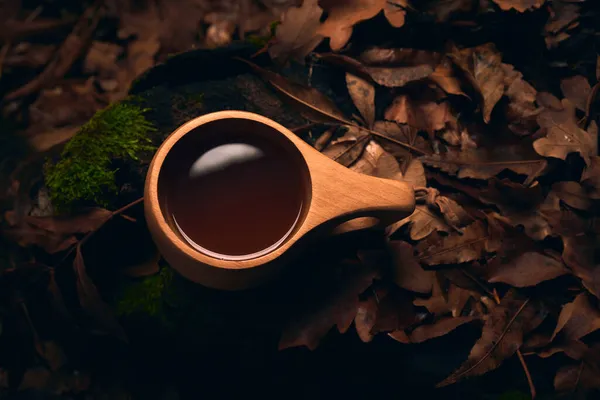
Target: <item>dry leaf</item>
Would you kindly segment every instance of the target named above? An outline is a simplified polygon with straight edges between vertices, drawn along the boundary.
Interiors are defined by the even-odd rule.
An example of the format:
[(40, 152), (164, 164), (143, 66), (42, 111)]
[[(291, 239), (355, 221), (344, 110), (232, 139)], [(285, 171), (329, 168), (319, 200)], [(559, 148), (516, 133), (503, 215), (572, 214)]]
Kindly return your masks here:
[(448, 94), (461, 95), (470, 98), (463, 90), (461, 86), (461, 81), (456, 77), (454, 69), (451, 62), (448, 58), (444, 58), (437, 66), (433, 72), (428, 78), (435, 83)]
[(362, 21), (372, 18), (385, 8), (385, 16), (393, 26), (398, 27), (402, 26), (404, 19), (402, 8), (407, 6), (406, 0), (396, 0), (392, 3), (385, 0), (320, 0), (319, 4), (327, 13), (327, 18), (317, 30), (318, 34), (330, 38), (330, 46), (332, 50), (337, 51), (344, 47), (352, 35), (353, 26)]
[(579, 388), (596, 389), (600, 388), (600, 369), (596, 366), (582, 361), (581, 363), (574, 365), (565, 365), (558, 370), (554, 380), (554, 387), (557, 392), (574, 392)]
[(563, 266), (562, 262), (543, 254), (536, 252), (526, 252), (513, 259), (507, 259), (503, 256), (497, 256), (488, 267), (486, 274), (488, 281), (492, 283), (503, 282), (515, 287), (523, 287), (534, 286), (544, 281), (551, 280), (570, 272)]
[(372, 296), (361, 302), (360, 300), (354, 321), (356, 330), (361, 340), (366, 343), (371, 341), (375, 335), (372, 332), (374, 326), (375, 326), (378, 308), (377, 297)]
[(432, 314), (436, 316), (441, 316), (449, 314), (456, 318), (462, 314), (463, 310), (474, 293), (447, 282), (445, 278), (438, 272), (433, 280), (433, 287), (431, 296), (426, 299), (417, 298), (413, 301), (414, 305), (425, 307)]
[(540, 8), (544, 4), (546, 0), (492, 0), (503, 10), (507, 10), (514, 9), (520, 12), (524, 12), (530, 10)]
[(584, 235), (572, 237), (563, 237), (564, 248), (562, 257), (565, 263), (573, 272), (573, 274), (581, 279), (584, 286), (587, 290), (598, 298), (600, 298), (600, 261), (596, 250), (600, 245), (597, 238)]
[(438, 235), (435, 241), (431, 240), (423, 241), (417, 245), (418, 258), (419, 262), (429, 266), (444, 264), (449, 264), (462, 263), (477, 260), (498, 249), (499, 243), (490, 235), (487, 225), (481, 221), (477, 221), (463, 229), (462, 234), (454, 232), (444, 237)]
[(378, 310), (377, 315), (377, 319), (370, 333), (374, 334), (382, 332), (388, 332), (401, 330), (410, 327), (419, 322), (426, 316), (422, 313), (418, 313), (416, 308), (412, 303), (412, 298), (407, 292), (390, 288), (385, 295), (377, 295), (380, 297)]
[(424, 187), (415, 187), (415, 196), (417, 203), (425, 203), (430, 209), (438, 211), (441, 213), (447, 225), (456, 229), (468, 225), (474, 221), (473, 217), (464, 210), (465, 209), (455, 201), (447, 197), (441, 195), (437, 189)]
[(586, 111), (588, 99), (592, 89), (588, 81), (585, 77), (579, 75), (563, 79), (561, 82), (561, 89), (565, 97), (575, 106), (582, 111)]
[(562, 109), (558, 110), (550, 109), (544, 109), (538, 117), (538, 123), (541, 127), (546, 129), (546, 137), (538, 139), (532, 144), (537, 153), (543, 156), (559, 158), (565, 160), (568, 154), (576, 152), (580, 154), (588, 166), (590, 163), (590, 157), (596, 156), (597, 146), (597, 131), (591, 128), (586, 132), (577, 125), (574, 105), (567, 99), (563, 99), (561, 103)]
[(385, 119), (394, 121), (400, 124), (407, 124), (420, 130), (431, 132), (437, 131), (445, 128), (447, 122), (456, 120), (450, 109), (449, 103), (445, 101), (440, 103), (428, 100), (414, 100), (406, 95), (400, 95), (394, 99), (393, 104), (385, 111)]
[(366, 65), (375, 66), (395, 67), (398, 66), (412, 66), (429, 65), (432, 69), (439, 64), (443, 54), (431, 51), (408, 48), (387, 48), (373, 47), (361, 53), (359, 57), (360, 61)]
[(421, 343), (434, 338), (444, 336), (457, 328), (465, 324), (478, 320), (480, 318), (473, 316), (464, 316), (462, 317), (444, 317), (430, 324), (422, 325), (414, 329), (409, 336), (410, 343)]
[(351, 170), (367, 175), (376, 176), (381, 178), (403, 180), (403, 176), (400, 170), (399, 164), (393, 156), (385, 151), (377, 142), (370, 140), (364, 150), (361, 157), (355, 164), (350, 167)]
[(429, 154), (432, 150), (429, 143), (421, 136), (417, 134), (417, 129), (406, 125), (400, 125), (394, 122), (386, 121), (377, 121), (372, 130), (377, 133), (377, 137), (386, 138), (379, 141), (383, 148), (400, 160), (401, 172), (405, 173), (413, 158), (413, 154), (408, 148), (398, 145), (397, 142), (404, 143), (413, 148), (425, 154)]
[(388, 65), (382, 66), (376, 65), (372, 66), (363, 64), (359, 61), (350, 57), (344, 55), (332, 53), (317, 54), (318, 58), (330, 63), (341, 66), (349, 72), (353, 74), (386, 87), (400, 87), (404, 86), (408, 83), (426, 78), (433, 73), (435, 65), (433, 60), (427, 60), (424, 63), (415, 65), (404, 65), (392, 66)]
[(452, 150), (439, 154), (424, 156), (420, 158), (425, 165), (437, 168), (452, 175), (456, 175), (460, 178), (471, 178), (487, 180), (499, 174), (506, 169), (528, 177), (527, 182), (531, 182), (543, 172), (547, 165), (547, 161), (534, 152), (528, 143), (524, 141), (516, 145), (507, 145), (487, 146), (476, 149), (469, 149), (460, 151)]
[(535, 132), (537, 128), (537, 116), (539, 112), (535, 103), (537, 92), (529, 83), (524, 80), (521, 72), (515, 70), (513, 66), (508, 64), (501, 64), (505, 74), (505, 96), (509, 99), (506, 112), (506, 117), (509, 122), (509, 127), (512, 132), (522, 136), (529, 135)]
[(590, 164), (584, 170), (581, 177), (581, 185), (585, 188), (587, 193), (589, 197), (595, 200), (600, 200), (600, 157), (596, 156), (590, 158)]
[(356, 107), (364, 119), (368, 128), (371, 129), (375, 121), (375, 89), (370, 83), (357, 76), (347, 73), (346, 76), (346, 80), (348, 91)]
[(552, 185), (552, 190), (558, 198), (571, 207), (581, 210), (588, 210), (592, 206), (592, 202), (586, 191), (578, 182), (570, 181), (558, 182)]
[(443, 217), (429, 209), (429, 207), (425, 205), (417, 205), (413, 213), (408, 217), (388, 227), (387, 233), (389, 237), (402, 227), (410, 223), (410, 228), (409, 232), (411, 240), (421, 240), (428, 236), (435, 231), (449, 232), (452, 229), (446, 223)]
[(543, 321), (547, 314), (544, 308), (535, 302), (520, 296), (512, 289), (502, 299), (499, 305), (495, 307), (485, 322), (481, 337), (475, 344), (466, 362), (448, 377), (436, 386), (440, 387), (450, 385), (466, 377), (477, 376), (498, 368), (504, 360), (515, 354), (523, 342), (523, 336), (533, 330)]
[(314, 88), (307, 87), (297, 83), (288, 80), (279, 74), (269, 71), (241, 58), (235, 58), (247, 64), (265, 80), (269, 82), (277, 91), (293, 104), (299, 107), (305, 117), (316, 122), (331, 122), (342, 123), (348, 125), (352, 124), (343, 114), (338, 108), (332, 100)]
[(269, 47), (269, 53), (272, 59), (285, 64), (288, 60), (294, 59), (303, 63), (305, 57), (323, 40), (322, 36), (317, 34), (317, 30), (320, 25), (320, 18), (323, 12), (318, 4), (318, 0), (304, 0), (301, 7), (291, 7), (284, 14), (280, 25), (276, 27), (275, 43)]
[(578, 340), (591, 333), (600, 329), (600, 311), (591, 305), (589, 297), (586, 293), (582, 293), (577, 296), (573, 302), (564, 305), (559, 316), (557, 325), (552, 336), (552, 341), (560, 333), (566, 340), (571, 341)]
[(323, 150), (323, 153), (335, 161), (347, 167), (348, 167), (354, 163), (359, 159), (365, 148), (370, 142), (370, 135), (355, 136), (350, 130), (346, 135), (339, 140), (333, 142)]
[(392, 255), (393, 265), (393, 281), (400, 287), (414, 292), (426, 294), (431, 293), (433, 281), (435, 278), (435, 273), (431, 271), (425, 271), (417, 261), (413, 253), (413, 247), (408, 243), (401, 241), (390, 241), (388, 245)]
[(316, 348), (319, 342), (333, 326), (337, 326), (338, 330), (342, 333), (347, 331), (355, 317), (360, 304), (359, 297), (372, 283), (377, 274), (374, 270), (355, 264), (347, 264), (343, 269), (336, 286), (329, 288), (328, 296), (325, 300), (325, 304), (321, 304), (318, 309), (307, 311), (304, 315), (296, 316), (290, 324), (286, 326), (280, 339), (279, 346), (280, 350), (292, 347), (305, 346), (312, 350)]
[(505, 89), (504, 85), (505, 73), (502, 64), (501, 56), (493, 44), (489, 43), (473, 48), (469, 48), (460, 50), (455, 48), (449, 55), (452, 59), (465, 73), (476, 91), (481, 95), (483, 119), (487, 123), (490, 121), (491, 115), (494, 108), (504, 93)]

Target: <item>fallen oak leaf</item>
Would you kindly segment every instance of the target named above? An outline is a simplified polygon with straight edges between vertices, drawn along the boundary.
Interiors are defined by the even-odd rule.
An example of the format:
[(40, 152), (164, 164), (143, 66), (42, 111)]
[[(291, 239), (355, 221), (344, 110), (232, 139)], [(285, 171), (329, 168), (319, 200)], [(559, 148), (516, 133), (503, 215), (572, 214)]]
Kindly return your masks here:
[(348, 91), (356, 107), (364, 119), (367, 126), (370, 130), (372, 128), (375, 120), (375, 89), (370, 83), (359, 77), (346, 72), (346, 80)]
[(586, 293), (580, 293), (574, 300), (574, 301), (563, 306), (558, 319), (557, 325), (550, 339), (554, 340), (559, 333), (568, 341), (578, 340), (591, 333), (600, 329), (600, 311), (591, 305), (589, 297)]
[(427, 78), (432, 81), (448, 94), (461, 95), (470, 98), (463, 90), (460, 80), (456, 76), (452, 63), (448, 58), (444, 58), (436, 67), (434, 71)]
[(572, 236), (563, 237), (564, 248), (562, 256), (564, 262), (572, 271), (574, 275), (581, 279), (584, 287), (592, 294), (600, 299), (600, 272), (597, 248), (599, 247), (598, 238), (588, 235)]
[(547, 166), (547, 161), (534, 152), (528, 141), (524, 140), (518, 144), (512, 145), (498, 145), (494, 147), (488, 146), (481, 148), (458, 151), (449, 149), (448, 151), (439, 154), (427, 155), (420, 158), (424, 164), (439, 169), (452, 175), (456, 175), (460, 178), (470, 178), (487, 180), (499, 174), (506, 169), (521, 175), (527, 175), (526, 185), (530, 183), (544, 172)]
[(596, 365), (583, 361), (579, 364), (562, 366), (557, 372), (554, 381), (554, 387), (557, 392), (574, 392), (581, 387), (589, 389), (596, 389), (600, 388), (600, 368)]
[(425, 271), (417, 261), (414, 255), (413, 247), (409, 244), (403, 241), (389, 241), (388, 246), (392, 256), (393, 268), (393, 280), (398, 286), (407, 290), (419, 293), (426, 294), (431, 293), (435, 274), (433, 271)]
[(323, 36), (317, 34), (317, 29), (320, 25), (320, 19), (323, 11), (318, 4), (318, 0), (303, 0), (301, 7), (291, 7), (284, 13), (281, 23), (277, 26), (275, 34), (275, 40), (273, 44), (269, 46), (268, 52), (272, 59), (285, 64), (292, 58), (303, 63), (306, 56), (323, 40)]
[(422, 343), (431, 339), (443, 336), (451, 332), (461, 326), (472, 322), (480, 320), (480, 318), (476, 316), (461, 316), (457, 317), (443, 317), (432, 323), (421, 325), (414, 329), (408, 336), (411, 343)]
[(475, 343), (467, 360), (455, 372), (435, 386), (442, 387), (455, 383), (464, 378), (481, 375), (499, 367), (503, 361), (516, 353), (523, 342), (523, 337), (541, 324), (547, 314), (545, 308), (531, 299), (520, 296), (515, 290), (510, 290), (502, 299), (499, 305), (495, 307), (485, 322), (481, 338)]
[(341, 164), (348, 167), (354, 163), (359, 159), (366, 147), (370, 142), (370, 137), (367, 133), (359, 136), (355, 135), (352, 130), (349, 130), (347, 134), (338, 140), (333, 142), (321, 152)]
[(395, 0), (392, 4), (386, 0), (348, 0), (344, 1), (334, 0), (320, 0), (319, 4), (327, 13), (327, 18), (317, 30), (317, 33), (326, 37), (330, 38), (330, 47), (335, 51), (340, 50), (348, 41), (352, 34), (353, 26), (359, 22), (370, 19), (374, 17), (383, 10), (386, 17), (391, 24), (395, 27), (401, 27), (404, 23), (404, 19), (403, 8), (408, 5), (406, 0)]
[(459, 49), (453, 46), (448, 55), (463, 71), (475, 90), (480, 94), (483, 118), (484, 122), (489, 123), (491, 118), (492, 111), (504, 93), (505, 89), (504, 83), (505, 73), (502, 67), (502, 62), (501, 55), (492, 43), (488, 43), (474, 48)]
[(538, 124), (548, 132), (545, 137), (536, 140), (533, 144), (535, 151), (542, 156), (559, 158), (564, 160), (571, 153), (579, 153), (586, 163), (587, 166), (591, 164), (590, 158), (597, 155), (597, 130), (595, 123), (590, 126), (589, 130), (585, 131), (578, 126), (575, 117), (575, 109), (573, 104), (567, 99), (563, 99), (561, 102), (562, 109), (558, 110), (546, 108), (538, 115)]
[(482, 221), (477, 221), (463, 228), (462, 233), (454, 232), (444, 237), (438, 236), (437, 241), (431, 243), (429, 240), (423, 241), (417, 245), (418, 259), (421, 263), (429, 266), (433, 266), (443, 264), (451, 264), (462, 263), (476, 260), (499, 249), (499, 242), (491, 235), (488, 226)]
[[(400, 159), (401, 171), (405, 173), (413, 158), (413, 154), (414, 150), (418, 150), (417, 154), (429, 154), (433, 151), (430, 145), (422, 136), (418, 135), (417, 129), (408, 125), (403, 125), (388, 121), (377, 121), (374, 125), (372, 135), (385, 140), (379, 141), (383, 148), (395, 157)], [(400, 145), (396, 142), (406, 143), (410, 148)]]
[(505, 260), (503, 256), (499, 255), (492, 261), (486, 270), (486, 276), (489, 283), (506, 283), (514, 287), (524, 287), (535, 286), (542, 282), (553, 279), (570, 273), (564, 266), (562, 262), (551, 257), (538, 252), (526, 252), (513, 259)]
[(404, 226), (410, 223), (409, 230), (409, 235), (412, 240), (421, 240), (425, 238), (435, 231), (449, 232), (453, 229), (449, 226), (448, 226), (443, 217), (432, 211), (430, 209), (427, 205), (417, 205), (413, 213), (408, 217), (389, 226), (387, 230), (387, 235), (390, 236)]
[(535, 88), (523, 79), (523, 74), (517, 70), (511, 65), (502, 63), (502, 65), (505, 75), (504, 83), (505, 87), (505, 95), (508, 99), (508, 103), (506, 107), (506, 117), (509, 122), (509, 129), (518, 135), (523, 136), (532, 134), (537, 128), (537, 116), (540, 111), (536, 105), (536, 100), (537, 92)]
[(592, 200), (588, 196), (587, 191), (578, 182), (572, 181), (565, 181), (563, 182), (558, 182), (552, 185), (552, 192), (561, 200), (566, 204), (576, 209), (583, 210), (589, 210), (592, 206)]
[(384, 118), (390, 121), (394, 121), (400, 124), (407, 124), (418, 129), (432, 133), (438, 130), (444, 129), (447, 123), (456, 119), (451, 111), (449, 102), (445, 101), (438, 103), (436, 101), (424, 99), (420, 100), (413, 99), (407, 95), (399, 95), (394, 100), (392, 104), (385, 110)]
[(581, 184), (585, 189), (587, 193), (590, 198), (596, 200), (600, 200), (600, 157), (596, 156), (590, 158), (590, 164), (584, 170), (581, 177)]
[(317, 58), (335, 65), (338, 65), (344, 68), (349, 72), (356, 75), (385, 87), (401, 87), (411, 82), (423, 79), (431, 75), (434, 71), (434, 65), (428, 64), (423, 64), (403, 66), (371, 66), (362, 64), (360, 61), (344, 55), (331, 53), (315, 55)]
[(67, 217), (60, 216), (52, 217), (43, 217), (25, 216), (24, 221), (33, 226), (54, 233), (66, 235), (80, 233), (87, 233), (98, 229), (112, 216), (112, 212), (102, 208), (93, 208), (81, 213), (67, 216)]
[(566, 98), (581, 111), (586, 111), (587, 107), (588, 99), (592, 90), (592, 89), (587, 79), (580, 75), (578, 75), (561, 80), (560, 86), (563, 93)]
[(321, 338), (325, 336), (333, 326), (337, 326), (340, 333), (345, 333), (356, 316), (360, 301), (359, 297), (372, 283), (378, 274), (374, 269), (364, 267), (362, 264), (348, 263), (342, 267), (342, 274), (339, 278), (338, 285), (329, 289), (325, 304), (315, 309), (306, 311), (301, 315), (297, 316), (285, 327), (279, 342), (279, 349), (281, 350), (293, 347), (305, 346), (312, 350), (316, 348)]
[(348, 120), (338, 108), (332, 100), (314, 88), (307, 87), (297, 83), (290, 81), (278, 74), (262, 68), (255, 64), (241, 58), (235, 57), (236, 60), (246, 63), (253, 70), (265, 80), (270, 83), (277, 92), (283, 95), (302, 110), (305, 117), (316, 122), (332, 122), (341, 123), (347, 125), (352, 125), (351, 121)]
[(544, 4), (546, 0), (493, 0), (501, 9), (507, 11), (513, 8), (521, 13), (533, 9), (540, 8)]

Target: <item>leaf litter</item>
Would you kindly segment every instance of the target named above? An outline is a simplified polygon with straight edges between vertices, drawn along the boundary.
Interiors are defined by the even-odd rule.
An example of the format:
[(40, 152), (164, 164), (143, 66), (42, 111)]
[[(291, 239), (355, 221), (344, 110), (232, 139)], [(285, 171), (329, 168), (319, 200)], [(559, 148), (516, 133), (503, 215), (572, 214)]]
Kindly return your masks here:
[[(314, 350), (333, 327), (345, 333), (354, 325), (360, 339), (367, 343), (383, 332), (401, 343), (420, 343), (441, 338), (466, 324), (482, 330), (465, 362), (438, 385), (443, 386), (491, 371), (513, 356), (519, 359), (534, 398), (536, 388), (521, 350), (534, 337), (543, 338), (535, 350), (542, 358), (561, 352), (571, 359), (557, 369), (553, 385), (559, 393), (598, 388), (599, 355), (595, 333), (599, 330), (598, 211), (600, 164), (598, 160), (597, 56), (580, 62), (563, 49), (591, 32), (579, 27), (592, 15), (584, 1), (511, 0), (434, 2), (305, 0), (297, 2), (244, 2), (246, 6), (207, 13), (203, 7), (181, 2), (150, 2), (141, 8), (125, 2), (96, 3), (80, 12), (80, 19), (39, 21), (35, 11), (25, 23), (12, 19), (0, 33), (7, 41), (0, 50), (0, 68), (4, 80), (19, 66), (37, 69), (37, 77), (10, 87), (2, 106), (10, 111), (31, 96), (30, 125), (23, 133), (34, 150), (43, 156), (68, 140), (99, 109), (124, 98), (133, 80), (172, 52), (189, 49), (202, 37), (205, 47), (215, 47), (252, 32), (267, 33), (262, 45), (276, 65), (266, 67), (241, 59), (287, 103), (324, 132), (313, 144), (319, 151), (356, 172), (410, 183), (415, 189), (417, 205), (412, 215), (385, 228), (386, 244), (375, 253), (359, 250), (355, 257), (331, 263), (339, 274), (322, 288), (322, 296), (289, 313), (281, 333), (280, 350), (303, 345)], [(107, 221), (124, 213), (95, 207), (69, 215), (35, 215), (20, 208), (2, 209), (2, 238), (16, 247), (72, 261), (78, 299), (86, 317), (86, 328), (126, 340), (126, 333), (86, 269), (85, 246)], [(426, 48), (409, 34), (421, 17), (441, 25), (477, 30), (486, 29), (484, 21), (490, 15), (543, 18), (538, 41), (547, 48), (533, 50), (560, 57), (542, 68), (516, 59), (508, 44), (477, 41), (466, 44), (457, 34)], [(86, 391), (90, 381), (60, 374), (65, 362), (64, 342), (36, 340), (36, 351), (49, 367), (30, 367), (19, 384), (22, 388), (51, 388), (57, 393)], [(344, 83), (348, 102), (358, 113), (346, 116), (340, 104), (315, 88), (287, 77), (285, 70), (275, 68), (296, 62), (308, 63), (310, 68), (334, 68)], [(386, 24), (385, 28), (406, 39), (399, 45), (372, 43), (362, 28), (372, 21)], [(161, 269), (159, 254), (122, 272), (135, 277), (155, 274)], [(119, 42), (113, 43), (97, 32), (100, 21), (117, 16)], [(29, 38), (36, 32), (48, 32), (67, 27), (62, 43), (47, 45)], [(70, 317), (53, 274), (47, 289), (58, 314)], [(18, 272), (14, 261), (2, 271), (2, 279)], [(21, 184), (13, 179), (8, 195), (12, 196)], [(257, 12), (245, 21), (243, 9)], [(74, 79), (69, 76), (80, 64), (82, 70)]]

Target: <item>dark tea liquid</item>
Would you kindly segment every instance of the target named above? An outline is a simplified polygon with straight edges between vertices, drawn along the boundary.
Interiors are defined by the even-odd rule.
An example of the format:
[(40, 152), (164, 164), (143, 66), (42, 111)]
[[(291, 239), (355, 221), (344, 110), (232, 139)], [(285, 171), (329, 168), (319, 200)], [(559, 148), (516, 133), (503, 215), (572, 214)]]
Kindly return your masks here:
[(224, 259), (246, 259), (259, 256), (269, 252), (281, 244), (292, 231), (300, 217), (306, 190), (301, 169), (298, 164), (280, 144), (259, 137), (251, 140), (237, 140), (205, 146), (184, 146), (180, 149), (174, 148), (168, 157), (175, 166), (172, 170), (167, 196), (167, 208), (180, 235), (195, 249), (213, 257)]

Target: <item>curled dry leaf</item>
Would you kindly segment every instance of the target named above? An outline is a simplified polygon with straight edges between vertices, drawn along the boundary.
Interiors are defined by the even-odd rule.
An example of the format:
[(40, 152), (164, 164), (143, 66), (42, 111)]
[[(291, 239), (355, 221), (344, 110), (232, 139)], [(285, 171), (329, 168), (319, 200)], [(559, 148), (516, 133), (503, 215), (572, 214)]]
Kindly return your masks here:
[(442, 57), (440, 53), (423, 50), (408, 48), (387, 48), (373, 47), (361, 53), (359, 58), (362, 63), (372, 66), (411, 66), (428, 65), (434, 68), (440, 61)]
[(420, 130), (431, 132), (444, 129), (447, 123), (456, 119), (451, 110), (449, 103), (445, 101), (438, 103), (432, 100), (416, 100), (406, 95), (400, 95), (394, 99), (394, 103), (385, 111), (385, 119), (394, 121), (400, 124), (407, 124)]
[(499, 243), (490, 233), (486, 224), (481, 221), (477, 221), (463, 229), (462, 234), (454, 232), (445, 237), (438, 235), (435, 239), (423, 241), (417, 245), (418, 258), (419, 262), (429, 266), (433, 266), (443, 264), (449, 264), (462, 263), (477, 260), (492, 252), (496, 251), (499, 247)]
[(492, 0), (503, 10), (507, 10), (514, 9), (520, 12), (524, 12), (530, 10), (540, 8), (544, 4), (546, 0)]
[(587, 166), (583, 172), (581, 179), (581, 183), (590, 198), (596, 200), (600, 200), (600, 157), (596, 156), (590, 158), (590, 165)]
[(428, 63), (413, 65), (391, 66), (387, 65), (383, 66), (376, 65), (372, 66), (362, 64), (360, 61), (344, 55), (332, 53), (318, 54), (318, 58), (330, 63), (341, 66), (349, 72), (356, 75), (385, 87), (401, 87), (410, 82), (420, 80), (427, 77), (432, 74), (435, 67)]
[(358, 307), (354, 321), (355, 326), (357, 333), (362, 341), (366, 343), (371, 341), (375, 335), (372, 332), (376, 322), (378, 307), (377, 297), (373, 296), (369, 296), (366, 300), (360, 301)]
[(317, 30), (320, 25), (320, 19), (323, 11), (318, 4), (318, 0), (303, 0), (301, 7), (290, 7), (284, 14), (280, 25), (276, 27), (275, 43), (269, 47), (269, 53), (272, 59), (285, 64), (288, 60), (292, 59), (303, 62), (305, 57), (323, 40), (323, 36), (317, 34)]
[(427, 316), (422, 313), (418, 313), (416, 308), (412, 303), (412, 297), (405, 291), (390, 288), (385, 295), (377, 294), (380, 297), (376, 323), (372, 329), (373, 334), (381, 332), (388, 332), (401, 330), (413, 326)]
[(591, 333), (600, 329), (600, 312), (597, 308), (593, 307), (587, 293), (582, 293), (577, 296), (573, 302), (564, 305), (559, 316), (557, 325), (552, 336), (552, 340), (560, 333), (566, 341), (573, 341), (578, 340)]
[(240, 58), (236, 59), (247, 64), (258, 74), (265, 80), (270, 83), (277, 92), (281, 94), (294, 105), (298, 106), (304, 116), (309, 119), (316, 122), (334, 122), (351, 125), (351, 123), (338, 108), (332, 100), (316, 89), (308, 87), (302, 85), (291, 81), (276, 73), (262, 68), (255, 64)]
[(342, 267), (337, 286), (329, 287), (327, 299), (316, 309), (307, 311), (302, 315), (296, 316), (285, 328), (280, 339), (279, 346), (280, 350), (293, 347), (305, 346), (312, 350), (316, 348), (322, 337), (324, 337), (333, 326), (337, 326), (338, 330), (342, 333), (347, 331), (355, 317), (360, 304), (359, 297), (372, 283), (374, 278), (378, 275), (376, 271), (358, 264), (351, 263)]
[(424, 307), (432, 314), (439, 316), (450, 314), (454, 317), (460, 316), (468, 302), (472, 298), (474, 293), (459, 287), (449, 282), (438, 272), (433, 280), (433, 284), (431, 296), (426, 299), (418, 298), (413, 301), (414, 305)]
[(392, 255), (393, 267), (393, 278), (395, 283), (400, 287), (414, 292), (426, 294), (431, 293), (433, 281), (435, 278), (435, 273), (432, 271), (425, 271), (417, 261), (414, 255), (412, 246), (404, 241), (390, 241), (388, 245)]
[(460, 50), (455, 48), (448, 54), (454, 62), (461, 68), (475, 89), (481, 96), (483, 118), (486, 123), (490, 121), (492, 112), (494, 108), (504, 93), (505, 89), (504, 83), (505, 73), (502, 64), (501, 56), (493, 44), (489, 43), (473, 48), (469, 48)]
[(552, 190), (558, 198), (571, 207), (581, 210), (588, 210), (592, 206), (592, 202), (586, 191), (578, 182), (570, 181), (558, 182), (552, 185)]
[(441, 318), (431, 324), (422, 325), (414, 329), (408, 336), (411, 343), (421, 343), (431, 339), (443, 336), (463, 325), (475, 321), (479, 320), (479, 318), (475, 316), (464, 316), (460, 317), (447, 317)]
[(430, 144), (421, 136), (417, 134), (417, 129), (408, 125), (401, 125), (394, 122), (386, 121), (377, 121), (372, 130), (377, 133), (377, 137), (384, 138), (380, 142), (384, 149), (400, 160), (401, 172), (405, 173), (413, 158), (413, 152), (405, 146), (400, 146), (397, 142), (405, 143), (412, 148), (417, 150), (421, 154), (428, 154), (432, 152)]
[(356, 107), (365, 121), (368, 128), (372, 128), (375, 121), (375, 89), (369, 82), (357, 76), (347, 73), (346, 76), (346, 80), (348, 91)]
[(545, 319), (547, 312), (542, 305), (521, 296), (512, 289), (502, 299), (499, 305), (495, 307), (485, 322), (481, 338), (477, 341), (472, 349), (466, 362), (448, 377), (436, 386), (440, 387), (450, 385), (464, 378), (481, 375), (499, 367), (504, 360), (514, 355), (522, 344), (524, 335), (536, 328)]
[(499, 255), (493, 260), (486, 270), (487, 280), (492, 283), (503, 282), (515, 287), (525, 287), (534, 286), (544, 281), (550, 280), (569, 273), (561, 261), (538, 252), (526, 252), (513, 259), (508, 259)]
[(538, 139), (532, 144), (537, 153), (546, 157), (553, 157), (565, 160), (569, 153), (579, 153), (588, 166), (591, 163), (590, 158), (597, 155), (597, 130), (594, 123), (587, 132), (580, 128), (577, 124), (574, 105), (567, 99), (563, 99), (561, 103), (561, 110), (546, 108), (538, 115), (538, 124), (547, 131), (546, 137)]
[(389, 179), (403, 180), (403, 176), (400, 170), (399, 164), (393, 156), (385, 151), (377, 142), (370, 140), (366, 146), (359, 160), (349, 168), (355, 171), (364, 174)]

